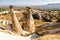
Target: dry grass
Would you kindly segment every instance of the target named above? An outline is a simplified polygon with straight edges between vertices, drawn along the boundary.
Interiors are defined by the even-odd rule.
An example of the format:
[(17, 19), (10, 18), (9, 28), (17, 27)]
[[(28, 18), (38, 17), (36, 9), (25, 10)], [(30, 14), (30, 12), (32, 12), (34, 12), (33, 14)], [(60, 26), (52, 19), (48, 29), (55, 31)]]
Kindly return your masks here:
[(60, 40), (60, 34), (49, 34), (42, 36), (35, 39), (33, 40)]
[[(59, 39), (60, 38), (60, 34), (49, 34), (42, 36), (35, 39), (33, 40), (47, 40), (51, 38), (58, 38)], [(48, 24), (47, 23), (49, 24), (54, 23), (57, 21), (53, 19), (52, 18), (53, 22), (44, 22), (41, 20), (33, 20), (36, 22), (34, 22), (36, 27), (40, 26), (44, 24)], [(11, 21), (11, 19), (9, 15), (10, 14), (5, 14), (7, 15), (0, 15), (0, 19), (5, 19)], [(21, 19), (23, 16), (23, 14), (16, 14), (18, 19), (18, 20), (22, 20)], [(45, 28), (43, 29), (36, 29), (37, 32), (40, 32), (42, 30), (47, 30)], [(19, 22), (22, 27), (22, 22), (24, 21), (20, 21), (21, 22)], [(50, 29), (52, 28), (47, 28)], [(4, 17), (1, 17), (2, 16)], [(60, 26), (59, 25), (59, 27), (60, 27)]]
[(35, 22), (34, 22), (36, 27), (39, 26), (43, 25), (44, 24), (48, 24), (46, 23), (50, 24), (53, 22), (45, 22), (41, 20), (35, 20)]

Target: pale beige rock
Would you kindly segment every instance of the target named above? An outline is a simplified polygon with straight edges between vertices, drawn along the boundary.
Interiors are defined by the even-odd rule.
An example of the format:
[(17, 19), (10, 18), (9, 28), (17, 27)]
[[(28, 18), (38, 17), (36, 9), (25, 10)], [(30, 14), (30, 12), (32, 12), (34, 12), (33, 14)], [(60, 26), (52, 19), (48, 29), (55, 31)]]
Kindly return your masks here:
[(26, 17), (24, 22), (23, 23), (23, 27), (27, 27), (23, 29), (26, 29), (24, 30), (31, 32), (31, 33), (35, 32), (35, 29), (34, 20), (32, 16), (32, 10), (30, 9), (28, 9), (25, 15), (25, 17)]

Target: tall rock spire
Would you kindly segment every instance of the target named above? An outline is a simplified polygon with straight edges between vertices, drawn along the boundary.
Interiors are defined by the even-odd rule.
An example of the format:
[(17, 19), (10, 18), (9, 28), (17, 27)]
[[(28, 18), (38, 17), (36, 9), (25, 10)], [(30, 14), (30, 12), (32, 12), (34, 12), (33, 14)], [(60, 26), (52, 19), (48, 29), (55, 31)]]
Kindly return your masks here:
[(22, 34), (22, 30), (23, 31), (20, 25), (14, 12), (13, 6), (10, 6), (10, 11), (9, 11), (12, 21), (12, 27), (13, 31), (14, 31), (18, 34)]
[(25, 22), (23, 23), (23, 27), (27, 27), (23, 29), (25, 29), (25, 30), (33, 33), (34, 31), (35, 33), (35, 29), (34, 20), (32, 16), (32, 10), (31, 9), (27, 7), (27, 10), (25, 11), (27, 11), (25, 15)]

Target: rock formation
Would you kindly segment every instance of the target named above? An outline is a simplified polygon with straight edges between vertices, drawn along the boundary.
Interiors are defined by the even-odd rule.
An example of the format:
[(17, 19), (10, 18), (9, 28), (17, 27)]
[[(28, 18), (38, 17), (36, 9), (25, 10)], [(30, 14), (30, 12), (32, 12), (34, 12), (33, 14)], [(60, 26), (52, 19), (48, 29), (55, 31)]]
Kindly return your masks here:
[(26, 10), (27, 8), (26, 12), (27, 11), (25, 14), (25, 22), (24, 20), (22, 27), (23, 25), (23, 29), (32, 33), (36, 31), (35, 30), (34, 20), (32, 16), (32, 10), (31, 9), (27, 7)]

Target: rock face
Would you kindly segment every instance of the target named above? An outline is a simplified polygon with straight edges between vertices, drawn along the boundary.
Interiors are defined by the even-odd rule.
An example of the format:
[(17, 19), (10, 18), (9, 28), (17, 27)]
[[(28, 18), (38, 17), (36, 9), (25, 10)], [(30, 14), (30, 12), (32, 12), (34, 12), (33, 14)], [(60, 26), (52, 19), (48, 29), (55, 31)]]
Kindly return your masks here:
[(56, 23), (60, 23), (60, 18), (58, 19), (57, 19)]
[(57, 23), (53, 24), (46, 24), (41, 26), (36, 29), (36, 32), (41, 35), (50, 34), (55, 34), (60, 33), (60, 23)]
[(32, 16), (32, 10), (30, 9), (28, 9), (25, 15), (25, 21), (23, 23), (23, 29), (30, 32), (35, 32), (35, 29), (34, 20)]
[(31, 35), (26, 37), (15, 35), (7, 34), (9, 33), (0, 32), (0, 40), (32, 40), (30, 39)]
[(35, 34), (35, 33), (25, 37), (25, 36), (16, 35), (16, 34), (10, 31), (6, 30), (0, 30), (0, 40), (33, 40), (34, 39), (39, 35)]
[(10, 15), (12, 19), (12, 28), (13, 30), (11, 31), (15, 31), (18, 35), (20, 35), (24, 32), (23, 31), (18, 21), (13, 9), (10, 10)]
[[(27, 27), (30, 32), (28, 32), (23, 30), (20, 24), (19, 23), (15, 13), (14, 14), (14, 9), (12, 8), (10, 8), (10, 12), (9, 10), (12, 21), (12, 31), (19, 35), (21, 35), (25, 36), (26, 34), (30, 34), (31, 31), (31, 33), (34, 32), (35, 32), (35, 27), (34, 22), (31, 12), (30, 8), (26, 15), (26, 20), (24, 21), (28, 24), (26, 24), (27, 26), (25, 27)], [(28, 28), (28, 27), (29, 27), (30, 28)]]
[(33, 18), (36, 19), (41, 19), (39, 17), (39, 13), (35, 12), (33, 15)]

